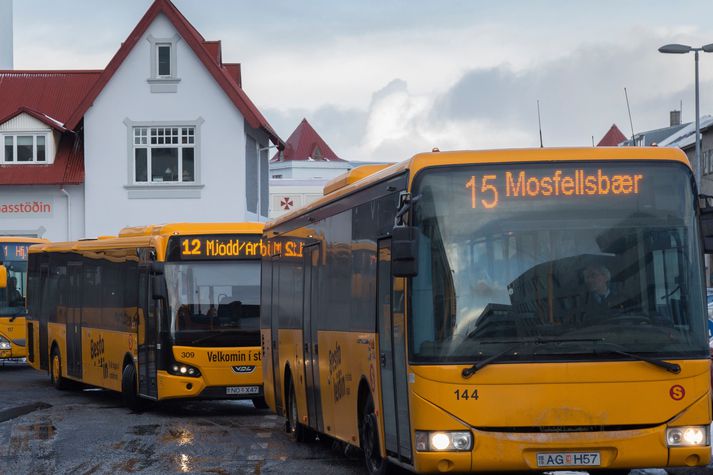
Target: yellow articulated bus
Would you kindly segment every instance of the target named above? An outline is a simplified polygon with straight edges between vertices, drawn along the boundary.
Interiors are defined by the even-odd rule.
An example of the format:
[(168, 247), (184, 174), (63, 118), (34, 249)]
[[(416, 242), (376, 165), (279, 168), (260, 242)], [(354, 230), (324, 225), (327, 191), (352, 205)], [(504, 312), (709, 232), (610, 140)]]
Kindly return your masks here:
[(259, 321), (260, 258), (264, 248), (261, 238), (264, 225), (260, 223), (180, 223), (155, 226), (125, 228), (115, 237), (33, 246), (30, 250), (29, 304), (31, 316), (28, 320), (29, 348), (28, 360), (34, 368), (48, 371), (54, 385), (61, 389), (69, 380), (121, 392), (125, 403), (132, 408), (139, 407), (143, 399), (162, 400), (173, 398), (251, 399), (256, 407), (266, 407), (263, 397)]
[(49, 242), (47, 240), (39, 238), (0, 236), (0, 359), (23, 358), (27, 356), (26, 337), (26, 322), (25, 318), (27, 314), (26, 297), (28, 258), (28, 249), (30, 245)]
[(395, 464), (416, 472), (539, 471), (572, 469), (620, 471), (635, 467), (704, 466), (710, 461), (711, 381), (704, 301), (702, 242), (695, 185), (688, 161), (680, 150), (640, 147), (439, 152), (421, 154), (396, 165), (354, 171), (326, 185), (324, 198), (266, 224), (268, 255), (263, 258), (261, 327), (266, 401), (272, 409), (286, 417), (287, 431), (300, 442), (320, 433), (362, 448), (369, 473), (384, 473)]

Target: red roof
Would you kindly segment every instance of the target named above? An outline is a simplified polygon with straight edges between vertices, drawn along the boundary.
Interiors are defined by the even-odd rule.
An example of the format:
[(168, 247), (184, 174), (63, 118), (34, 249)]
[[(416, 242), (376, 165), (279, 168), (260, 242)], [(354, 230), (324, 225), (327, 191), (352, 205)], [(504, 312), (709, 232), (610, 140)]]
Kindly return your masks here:
[(64, 124), (100, 75), (101, 71), (0, 71), (0, 124), (24, 113), (28, 114), (60, 132), (60, 138), (54, 162), (49, 164), (0, 165), (0, 185), (52, 185), (81, 184), (84, 180), (83, 148), (80, 137), (67, 129)]
[(140, 39), (154, 20), (160, 14), (164, 14), (174, 26), (182, 38), (191, 48), (229, 98), (242, 114), (249, 125), (254, 128), (262, 128), (274, 143), (281, 145), (281, 140), (264, 117), (238, 84), (227, 68), (221, 66), (220, 42), (207, 42), (200, 34), (169, 0), (155, 0), (143, 17), (121, 46), (79, 106), (72, 114), (67, 121), (68, 128), (74, 129), (79, 123), (88, 109)]
[(0, 72), (0, 119), (0, 123), (7, 121), (20, 113), (25, 112), (52, 126), (60, 124), (64, 125), (86, 95), (101, 73), (101, 71), (32, 71), (13, 70)]
[(609, 130), (602, 138), (596, 146), (616, 146), (627, 139), (617, 126), (614, 123)]
[[(303, 119), (287, 140), (285, 144), (285, 148), (282, 154), (282, 161), (345, 161), (337, 156), (304, 117)], [(279, 157), (279, 152), (270, 161), (277, 162)]]
[(46, 165), (34, 164), (12, 165), (0, 165), (0, 185), (59, 185), (82, 184), (84, 179), (83, 145), (79, 135), (72, 133), (66, 133), (61, 136), (54, 163)]

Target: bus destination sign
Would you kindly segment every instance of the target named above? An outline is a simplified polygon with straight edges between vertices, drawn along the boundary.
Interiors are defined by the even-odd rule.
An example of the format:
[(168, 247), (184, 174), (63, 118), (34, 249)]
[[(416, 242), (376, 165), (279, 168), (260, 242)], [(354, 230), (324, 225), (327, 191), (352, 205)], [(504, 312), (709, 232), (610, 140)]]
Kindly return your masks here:
[(481, 208), (490, 209), (497, 208), (503, 201), (532, 199), (554, 197), (563, 198), (589, 196), (615, 196), (638, 195), (645, 182), (644, 174), (638, 173), (610, 173), (600, 168), (595, 170), (578, 169), (566, 171), (559, 169), (546, 173), (531, 174), (524, 170), (516, 170), (473, 175), (464, 183), (465, 192), (469, 195), (471, 208)]
[(289, 257), (302, 257), (303, 242), (291, 241), (280, 243), (271, 243), (255, 235), (203, 235), (201, 236), (187, 236), (173, 237), (172, 241), (178, 244), (178, 250), (174, 246), (169, 252), (169, 260), (214, 260), (237, 259), (258, 259), (264, 256), (272, 255), (277, 252)]
[(11, 243), (7, 244), (2, 244), (2, 261), (28, 261), (28, 254), (29, 244), (23, 243)]

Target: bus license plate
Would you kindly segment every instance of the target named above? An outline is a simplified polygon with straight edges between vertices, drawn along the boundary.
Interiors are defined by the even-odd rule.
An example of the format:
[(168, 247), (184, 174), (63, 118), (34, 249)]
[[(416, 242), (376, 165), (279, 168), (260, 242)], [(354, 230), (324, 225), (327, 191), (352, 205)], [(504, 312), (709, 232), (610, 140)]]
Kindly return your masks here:
[(600, 452), (566, 452), (564, 453), (537, 453), (537, 463), (538, 467), (569, 466), (600, 466)]
[(259, 386), (239, 386), (235, 387), (226, 387), (226, 395), (242, 395), (255, 394), (259, 394)]

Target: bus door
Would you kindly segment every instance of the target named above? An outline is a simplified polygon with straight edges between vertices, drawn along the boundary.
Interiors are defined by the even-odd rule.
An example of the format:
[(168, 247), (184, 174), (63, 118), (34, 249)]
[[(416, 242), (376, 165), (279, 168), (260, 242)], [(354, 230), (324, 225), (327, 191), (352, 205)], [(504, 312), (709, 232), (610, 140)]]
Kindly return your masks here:
[(320, 244), (305, 247), (304, 253), (305, 259), (304, 271), (303, 316), (302, 323), (303, 335), (304, 367), (309, 425), (323, 433), (323, 428), (319, 371), (318, 338), (318, 307)]
[(411, 462), (411, 447), (409, 413), (408, 407), (405, 332), (403, 279), (391, 277), (391, 237), (378, 241), (377, 294), (377, 320), (379, 339), (379, 351), (381, 382), (381, 395), (383, 406), (383, 422), (386, 452), (404, 462)]
[(139, 394), (145, 397), (154, 399), (158, 399), (157, 388), (157, 307), (161, 301), (153, 299), (153, 292), (151, 286), (152, 279), (149, 278), (149, 267), (141, 266), (139, 270), (138, 294), (139, 298), (139, 304), (136, 321), (138, 353)]
[[(50, 284), (49, 264), (41, 264), (40, 268), (41, 296), (40, 308), (37, 315), (32, 315), (38, 325), (39, 335), (39, 341), (38, 345), (39, 355), (39, 369), (47, 369), (49, 366), (48, 329), (49, 314), (56, 311), (55, 307), (56, 301), (50, 302), (50, 292), (49, 285), (56, 285), (56, 282)], [(32, 336), (28, 332), (28, 337)]]
[(274, 296), (279, 295), (279, 277), (280, 267), (279, 256), (273, 256), (271, 259), (270, 272), (271, 283), (270, 288), (273, 289), (269, 297), (271, 300), (269, 304), (270, 314), (270, 342), (272, 361), (272, 370), (273, 392), (275, 399), (276, 410), (280, 414), (280, 408), (286, 411), (283, 399), (284, 394), (281, 391), (282, 384), (281, 377), (278, 340), (280, 312), (278, 302), (275, 301)]
[[(82, 290), (84, 278), (83, 271), (83, 267), (81, 263), (69, 262), (68, 267), (69, 291), (67, 308), (66, 313), (66, 343), (67, 349), (66, 362), (68, 375), (73, 377), (82, 378), (82, 317), (83, 295)], [(99, 309), (92, 309), (95, 311)]]

